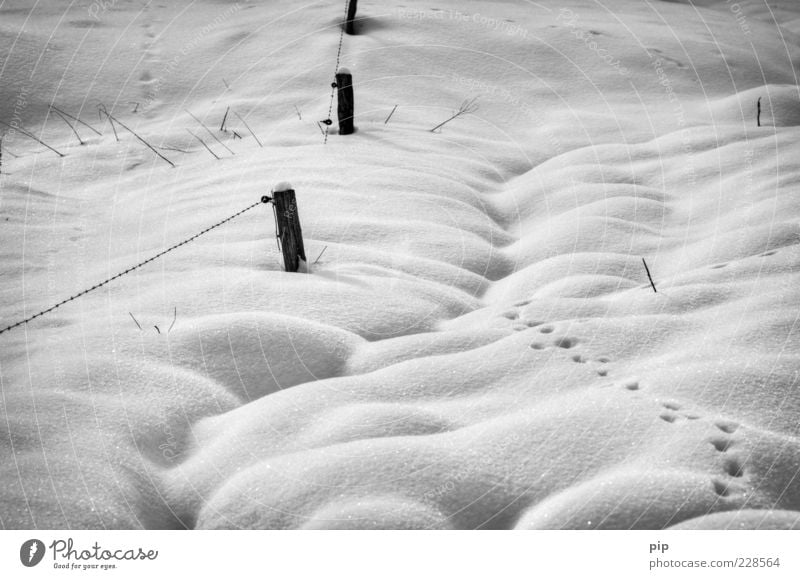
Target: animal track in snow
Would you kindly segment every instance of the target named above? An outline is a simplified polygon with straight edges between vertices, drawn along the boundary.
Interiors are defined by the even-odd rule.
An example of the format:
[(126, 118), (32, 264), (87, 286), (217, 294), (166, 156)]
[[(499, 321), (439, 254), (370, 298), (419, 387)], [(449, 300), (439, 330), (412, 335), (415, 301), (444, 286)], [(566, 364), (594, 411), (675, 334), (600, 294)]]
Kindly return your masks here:
[(716, 428), (728, 434), (735, 432), (738, 428), (739, 425), (733, 422), (727, 421), (716, 421), (715, 424)]
[[(743, 488), (734, 480), (731, 479), (725, 480), (715, 477), (711, 479), (714, 491), (719, 497), (726, 498), (731, 496), (732, 492), (739, 494), (743, 492)], [(737, 478), (741, 476), (741, 467), (738, 466), (738, 463), (733, 463), (738, 470), (733, 471), (726, 468), (726, 473), (732, 477)], [(730, 474), (733, 472), (739, 474)]]
[[(713, 437), (709, 441), (716, 450), (724, 456), (722, 467), (725, 474), (733, 479), (744, 477), (744, 465), (739, 458), (727, 453), (735, 443), (730, 437), (721, 435)], [(731, 490), (742, 490), (728, 482), (724, 482), (716, 478), (712, 480), (716, 494), (722, 497), (727, 497), (731, 494)], [(737, 429), (736, 423), (719, 421), (715, 423), (715, 427), (726, 434), (729, 434)]]
[(732, 446), (733, 442), (729, 439), (719, 437), (721, 438), (714, 438), (709, 441), (714, 447), (717, 451), (721, 452), (725, 452)]
[(701, 418), (701, 416), (693, 412), (687, 411), (678, 412), (682, 409), (682, 406), (676, 402), (672, 401), (668, 401), (661, 404), (664, 409), (660, 416), (661, 419), (671, 423), (675, 422), (679, 419), (685, 419), (691, 421), (697, 420)]
[(676, 67), (681, 69), (686, 68), (685, 64), (679, 60), (665, 55), (661, 50), (654, 48), (650, 49), (659, 56), (657, 58), (663, 59), (663, 60), (674, 64)]
[(744, 473), (744, 467), (738, 459), (734, 457), (727, 457), (724, 463), (724, 467), (725, 471), (729, 476), (736, 477), (742, 477)]
[(536, 321), (527, 321), (518, 320), (518, 323), (514, 324), (513, 329), (516, 331), (522, 331), (530, 329), (539, 326), (544, 322)]
[(568, 349), (572, 348), (578, 344), (578, 340), (574, 338), (565, 337), (556, 341), (555, 345), (561, 348)]
[(727, 482), (717, 479), (712, 479), (714, 491), (718, 496), (723, 497), (728, 497), (730, 494), (730, 486)]

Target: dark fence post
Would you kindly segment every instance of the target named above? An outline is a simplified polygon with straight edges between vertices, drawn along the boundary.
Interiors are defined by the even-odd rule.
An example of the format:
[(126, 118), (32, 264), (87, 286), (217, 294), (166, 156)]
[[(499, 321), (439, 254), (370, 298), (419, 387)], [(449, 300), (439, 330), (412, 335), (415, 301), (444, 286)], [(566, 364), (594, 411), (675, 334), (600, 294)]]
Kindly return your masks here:
[(301, 261), (307, 263), (303, 242), (295, 192), (289, 183), (281, 182), (275, 186), (272, 193), (279, 238), (284, 260), (284, 264), (286, 272), (297, 272)]
[(357, 0), (349, 0), (347, 16), (345, 31), (348, 35), (355, 35), (354, 24), (354, 20), (356, 16), (357, 4)]
[(354, 133), (354, 127), (353, 123), (354, 117), (354, 96), (352, 82), (352, 75), (347, 68), (342, 67), (336, 74), (336, 78), (338, 105), (339, 134), (344, 135), (348, 135)]

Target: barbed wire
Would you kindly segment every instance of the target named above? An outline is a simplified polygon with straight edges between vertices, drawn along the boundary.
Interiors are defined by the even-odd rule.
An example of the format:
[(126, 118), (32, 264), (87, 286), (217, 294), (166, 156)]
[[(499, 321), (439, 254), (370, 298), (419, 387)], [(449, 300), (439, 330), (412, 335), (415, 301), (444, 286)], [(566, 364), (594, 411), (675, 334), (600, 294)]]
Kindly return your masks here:
[[(343, 18), (341, 24), (340, 36), (337, 54), (334, 76), (334, 79), (339, 70), (341, 54), (349, 4), (349, 0), (345, 0), (345, 5)], [(332, 123), (331, 117), (336, 87), (336, 82), (332, 82), (331, 87), (331, 94), (328, 114), (325, 123), (324, 144), (327, 144), (328, 133)]]
[(151, 257), (97, 284), (63, 300), (48, 308), (6, 327), (0, 329), (0, 335), (20, 326), (24, 325), (35, 319), (45, 315), (66, 304), (95, 290), (100, 288), (115, 280), (136, 270), (152, 262), (170, 252), (192, 241), (214, 229), (230, 221), (261, 204), (269, 202), (270, 198), (264, 195), (259, 201), (224, 219), (204, 229), (198, 233), (178, 243), (173, 245)]

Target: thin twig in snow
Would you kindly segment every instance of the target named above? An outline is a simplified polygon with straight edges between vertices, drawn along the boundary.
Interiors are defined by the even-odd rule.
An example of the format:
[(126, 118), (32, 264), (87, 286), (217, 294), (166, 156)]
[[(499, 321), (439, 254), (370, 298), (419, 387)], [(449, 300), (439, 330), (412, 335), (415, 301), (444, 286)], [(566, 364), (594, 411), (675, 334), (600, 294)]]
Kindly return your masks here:
[(430, 132), (434, 132), (449, 122), (463, 115), (473, 113), (478, 109), (478, 105), (474, 102), (478, 99), (476, 98), (464, 100), (461, 105), (457, 111), (449, 118), (432, 129), (431, 128)]
[(386, 125), (394, 113), (397, 108), (398, 105), (395, 105), (394, 107), (387, 117), (384, 123)]
[(142, 327), (131, 312), (129, 312), (130, 317), (132, 318), (135, 324), (136, 324), (140, 331), (142, 331)]
[(245, 120), (235, 111), (234, 112), (234, 113), (245, 126), (258, 143), (260, 147), (263, 147), (263, 145), (251, 128)]
[(102, 136), (102, 133), (101, 133), (93, 127), (87, 123), (72, 115), (66, 112), (51, 104), (50, 107), (56, 111), (72, 119), (88, 128), (94, 132), (99, 136)]
[(757, 101), (757, 126), (760, 127), (761, 125), (760, 119), (761, 115), (761, 97), (759, 97)]
[(9, 154), (13, 157), (15, 158), (19, 158), (19, 155), (16, 154), (11, 151), (6, 147), (3, 146), (3, 140), (6, 136), (4, 132), (3, 134), (0, 134), (0, 165), (1, 167), (2, 153), (4, 151)]
[(190, 151), (185, 150), (177, 147), (171, 146), (158, 146), (159, 149), (164, 150), (179, 152), (181, 153), (188, 154)]
[(98, 114), (102, 120), (102, 115), (105, 114), (109, 121), (112, 127), (116, 141), (119, 142), (119, 138), (112, 118), (107, 111), (105, 105), (101, 103), (98, 107)]
[(167, 331), (167, 333), (171, 332), (172, 329), (176, 321), (177, 317), (177, 309), (175, 305), (174, 310), (174, 315), (173, 320)]
[(49, 145), (44, 142), (32, 134), (24, 130), (20, 127), (13, 127), (9, 124), (3, 121), (0, 121), (0, 124), (17, 131), (30, 138), (38, 142), (61, 157), (64, 157), (65, 155)]
[(225, 125), (230, 108), (228, 105), (220, 126), (220, 131), (223, 132), (225, 131)]
[(322, 256), (326, 250), (328, 246), (325, 246), (318, 256), (312, 264), (313, 265), (315, 265), (319, 260)]
[(220, 157), (216, 155), (200, 137), (188, 129), (186, 129), (190, 134), (202, 144), (215, 159), (220, 160)]
[(202, 121), (185, 108), (187, 113), (201, 125), (211, 137), (215, 139), (218, 143), (226, 149), (233, 155), (235, 155), (235, 153), (217, 138), (212, 131), (205, 126)]
[(656, 294), (657, 292), (656, 287), (651, 276), (649, 269), (646, 262), (644, 258), (642, 258), (643, 263), (649, 280), (652, 287), (652, 288)]
[(132, 134), (150, 149), (158, 156), (174, 168), (175, 164), (159, 152), (148, 142), (134, 131), (128, 127), (123, 123), (116, 118), (111, 115), (107, 112), (105, 112), (106, 116), (112, 121), (114, 121)]
[(58, 116), (68, 125), (78, 140), (80, 145), (85, 145), (85, 142), (83, 141), (75, 128), (64, 115), (57, 111), (55, 111)]

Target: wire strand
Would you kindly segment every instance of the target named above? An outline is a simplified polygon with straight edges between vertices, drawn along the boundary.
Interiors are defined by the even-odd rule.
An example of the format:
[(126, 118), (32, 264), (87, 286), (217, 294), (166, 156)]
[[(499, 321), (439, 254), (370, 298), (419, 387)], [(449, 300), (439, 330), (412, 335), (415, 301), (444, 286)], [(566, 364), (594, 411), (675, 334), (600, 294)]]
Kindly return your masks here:
[[(344, 13), (341, 24), (340, 36), (337, 54), (334, 78), (339, 69), (345, 26), (347, 19), (347, 14), (350, 0), (345, 0), (345, 4)], [(328, 114), (327, 119), (331, 119), (332, 110), (336, 87), (334, 82), (331, 86), (331, 94)], [(330, 124), (326, 124), (324, 136), (324, 144), (327, 144), (327, 140), (330, 127)]]
[(264, 202), (262, 199), (240, 211), (208, 227), (196, 234), (186, 239), (119, 273), (56, 304), (29, 317), (19, 321), (0, 330), (0, 335), (20, 326), (24, 325), (37, 318), (43, 316), (72, 301), (106, 285), (111, 282), (140, 268), (174, 250), (192, 241), (214, 229), (230, 221)]

